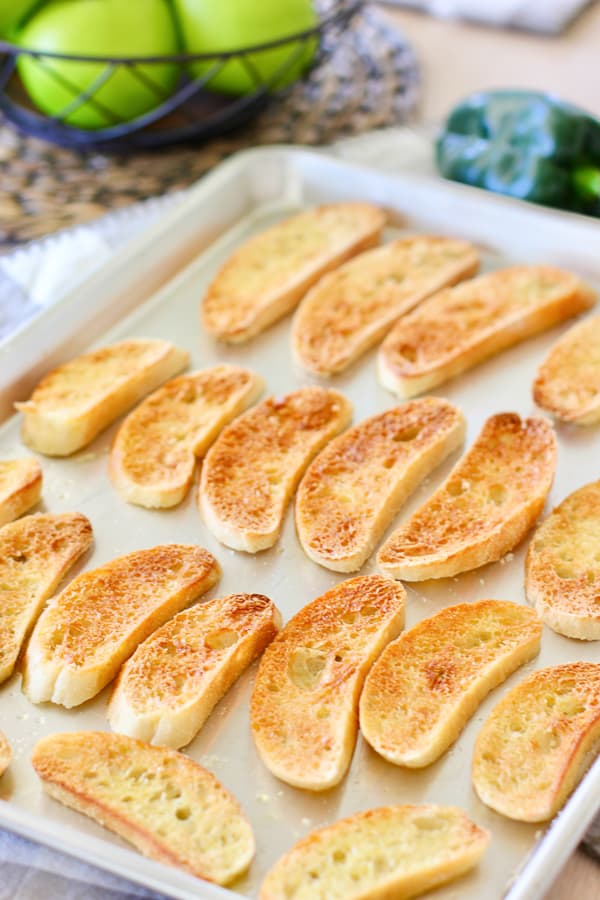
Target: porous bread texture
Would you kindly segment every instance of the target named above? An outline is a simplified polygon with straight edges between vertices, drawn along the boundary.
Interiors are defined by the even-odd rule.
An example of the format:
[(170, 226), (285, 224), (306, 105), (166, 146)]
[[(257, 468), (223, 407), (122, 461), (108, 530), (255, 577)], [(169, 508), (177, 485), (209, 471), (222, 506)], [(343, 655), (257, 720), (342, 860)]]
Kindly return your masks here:
[(260, 662), (251, 699), (251, 728), (256, 747), (264, 763), (275, 776), (293, 786), (315, 791), (327, 790), (341, 781), (350, 765), (357, 734), (359, 697), (367, 672), (383, 648), (403, 628), (405, 592), (402, 586), (377, 574), (343, 581), (301, 609), (286, 625), (266, 650)]
[(33, 703), (49, 701), (69, 707), (80, 704), (94, 696), (116, 675), (121, 665), (144, 639), (173, 615), (214, 585), (220, 576), (220, 567), (212, 555), (199, 546), (170, 544), (133, 552), (77, 577), (48, 606), (37, 622), (25, 654), (23, 689)]
[(530, 544), (526, 561), (526, 593), (541, 619), (553, 630), (568, 637), (584, 640), (600, 640), (600, 480), (582, 487), (567, 497), (538, 528)]
[(534, 400), (538, 405), (562, 420), (580, 425), (591, 425), (600, 421), (600, 315), (588, 318), (572, 327), (554, 346), (538, 370), (533, 387)]
[(220, 365), (215, 367), (181, 376), (169, 382), (145, 399), (124, 421), (118, 431), (111, 451), (109, 471), (111, 480), (123, 498), (131, 503), (151, 508), (173, 507), (183, 500), (192, 482), (197, 459), (203, 455), (225, 425), (254, 402), (263, 390), (264, 382), (260, 376), (238, 366)]
[(337, 203), (318, 207), (303, 212), (273, 226), (247, 241), (231, 255), (208, 288), (201, 306), (202, 328), (219, 339), (230, 342), (242, 342), (254, 336), (291, 311), (309, 289), (325, 274), (356, 254), (378, 244), (386, 219), (384, 211), (373, 205), (365, 203)]
[(526, 678), (506, 695), (496, 706), (486, 721), (476, 741), (473, 759), (473, 785), (482, 802), (509, 818), (529, 822), (542, 822), (554, 816), (563, 805), (600, 749), (600, 663), (575, 662), (539, 670)]
[(264, 880), (259, 893), (260, 900), (398, 900), (406, 900), (445, 883), (467, 872), (479, 862), (489, 842), (489, 834), (476, 825), (459, 808), (431, 804), (419, 806), (389, 806), (361, 812), (312, 833), (301, 840), (273, 866)]
[(49, 735), (38, 742), (33, 751), (32, 763), (47, 792), (65, 805), (88, 816), (130, 842), (145, 855), (165, 864), (178, 867), (199, 878), (224, 885), (229, 884), (248, 868), (256, 850), (251, 828), (237, 802), (211, 773), (184, 755), (172, 750), (157, 748), (125, 736), (102, 732), (82, 732)]
[(444, 399), (422, 398), (399, 406), (365, 420), (331, 441), (309, 466), (298, 488), (295, 511), (297, 533), (304, 552), (315, 562), (334, 571), (351, 572), (359, 569), (374, 549), (399, 508), (425, 477), (464, 441), (465, 419), (460, 410)]
[(416, 311), (400, 319), (379, 350), (378, 371), (382, 385), (400, 397), (412, 397), (445, 382), (494, 354), (589, 308), (595, 301), (595, 293), (572, 273), (550, 266), (518, 266), (489, 273), (438, 293), (421, 304)]
[(0, 526), (8, 523), (21, 516), (39, 501), (41, 494), (43, 476), (41, 468), (37, 460), (31, 457), (8, 460), (0, 460)]
[(543, 625), (532, 610), (516, 603), (493, 600), (483, 600), (475, 603), (462, 603), (445, 609), (418, 624), (387, 646), (368, 674), (360, 701), (360, 726), (362, 734), (371, 746), (388, 761), (400, 766), (423, 767), (433, 763), (451, 746), (486, 695), (519, 667), (539, 653)]
[(121, 670), (108, 709), (109, 720), (113, 730), (156, 744), (179, 748), (189, 743), (200, 729), (217, 703), (241, 674), (275, 637), (281, 624), (280, 613), (269, 598), (260, 594), (235, 594), (196, 605), (178, 614), (142, 643)]
[(45, 603), (72, 566), (91, 546), (93, 539), (92, 527), (88, 519), (80, 513), (37, 514), (24, 517), (0, 529), (0, 583), (2, 587), (2, 602), (0, 606), (0, 684), (11, 676), (20, 653)]
[(130, 339), (88, 352), (60, 366), (47, 374), (37, 386), (28, 401), (14, 404), (23, 414), (22, 439), (30, 448), (48, 456), (67, 456), (88, 444), (104, 429), (152, 390), (188, 365), (189, 354), (166, 341), (153, 339)]
[(476, 441), (439, 489), (402, 525), (388, 538), (377, 556), (379, 566), (389, 575), (410, 581), (447, 577), (496, 561), (519, 543), (540, 515), (553, 481), (556, 462), (556, 441), (551, 425), (542, 418), (522, 419), (516, 413), (501, 413), (488, 418)]
[(397, 240), (360, 254), (320, 280), (303, 299), (294, 318), (292, 337), (292, 347), (296, 361), (307, 370), (319, 375), (332, 375), (345, 369), (381, 340), (397, 319), (431, 294), (474, 274), (479, 267), (479, 256), (473, 245), (464, 241), (426, 235), (415, 235)]
[(4, 734), (0, 731), (0, 777), (2, 776), (10, 764), (12, 758), (12, 754), (10, 746)]
[(199, 505), (204, 521), (220, 542), (231, 548), (252, 553), (271, 547), (278, 538), (286, 510), (298, 483), (309, 463), (328, 441), (349, 424), (352, 413), (351, 403), (339, 392), (321, 387), (314, 386), (301, 388), (279, 399), (269, 398), (241, 416), (224, 429), (208, 452), (202, 465), (199, 492)]

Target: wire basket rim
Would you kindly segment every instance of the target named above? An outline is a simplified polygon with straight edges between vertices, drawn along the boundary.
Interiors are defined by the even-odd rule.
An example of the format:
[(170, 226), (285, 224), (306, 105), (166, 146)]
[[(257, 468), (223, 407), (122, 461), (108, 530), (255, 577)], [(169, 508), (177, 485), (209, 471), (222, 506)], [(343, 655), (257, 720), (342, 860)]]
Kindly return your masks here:
[(213, 60), (227, 60), (231, 58), (284, 46), (318, 36), (324, 29), (356, 14), (364, 5), (367, 0), (343, 0), (330, 12), (325, 15), (312, 27), (281, 38), (224, 51), (215, 51), (207, 53), (184, 53), (136, 56), (120, 56), (62, 53), (29, 48), (0, 39), (0, 53), (15, 57), (22, 56), (80, 62), (133, 65), (142, 63), (181, 64)]

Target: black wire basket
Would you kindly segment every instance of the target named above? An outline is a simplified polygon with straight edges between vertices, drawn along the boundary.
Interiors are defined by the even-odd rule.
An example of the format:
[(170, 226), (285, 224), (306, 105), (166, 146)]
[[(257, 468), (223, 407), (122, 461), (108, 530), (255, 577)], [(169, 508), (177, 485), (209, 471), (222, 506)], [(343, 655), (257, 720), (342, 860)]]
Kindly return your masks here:
[[(327, 32), (336, 29), (342, 32), (363, 4), (363, 0), (321, 0), (317, 24), (313, 27), (281, 39), (220, 53), (180, 54), (156, 56), (115, 57), (51, 53), (28, 49), (5, 41), (0, 41), (0, 109), (9, 120), (25, 133), (68, 147), (122, 151), (156, 147), (183, 141), (202, 141), (235, 129), (257, 114), (277, 93), (279, 87), (310, 47), (317, 46), (310, 68), (321, 63), (324, 55), (322, 39)], [(127, 121), (96, 95), (114, 74), (123, 68), (156, 98), (156, 105), (145, 113)], [(30, 57), (71, 99), (57, 115), (47, 115), (36, 109), (29, 98), (19, 77), (17, 64), (20, 57)], [(252, 89), (242, 96), (227, 95), (210, 89), (231, 60), (238, 60), (248, 77)], [(57, 60), (99, 64), (98, 75), (84, 91), (51, 64)], [(254, 63), (252, 56), (276, 48), (289, 48), (277, 70), (265, 77)], [(68, 123), (68, 118), (85, 105), (97, 111), (107, 122), (107, 126), (89, 130)], [(152, 77), (152, 68), (175, 65), (179, 72), (176, 88), (167, 95), (159, 80)], [(194, 64), (201, 64), (201, 73), (195, 78), (192, 74)]]

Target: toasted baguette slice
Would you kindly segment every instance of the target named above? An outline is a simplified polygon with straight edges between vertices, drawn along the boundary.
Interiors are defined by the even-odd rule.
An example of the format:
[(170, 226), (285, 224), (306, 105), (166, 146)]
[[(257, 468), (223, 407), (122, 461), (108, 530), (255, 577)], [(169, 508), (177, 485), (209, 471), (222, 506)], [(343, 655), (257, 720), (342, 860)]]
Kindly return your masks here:
[(163, 340), (136, 339), (124, 341), (84, 354), (58, 367), (43, 378), (28, 401), (14, 404), (16, 408), (24, 413), (22, 436), (25, 443), (35, 451), (51, 456), (68, 456), (88, 444), (104, 429), (148, 393), (187, 365), (189, 356), (186, 352)]
[(349, 767), (356, 741), (359, 697), (367, 672), (383, 648), (403, 628), (405, 592), (401, 586), (378, 575), (369, 575), (342, 582), (300, 610), (287, 624), (266, 651), (261, 660), (251, 700), (251, 727), (256, 746), (263, 761), (274, 775), (293, 786), (315, 791), (325, 790), (340, 782)]
[(440, 292), (421, 304), (415, 312), (399, 320), (381, 347), (378, 360), (380, 382), (398, 396), (407, 398), (432, 389), (498, 352), (587, 309), (595, 302), (595, 294), (573, 274), (550, 266), (520, 266), (493, 272)]
[(479, 267), (479, 257), (474, 247), (467, 242), (423, 235), (400, 239), (361, 254), (320, 280), (304, 298), (295, 316), (292, 337), (293, 350), (297, 362), (306, 369), (319, 375), (331, 375), (342, 371), (382, 339), (397, 319), (431, 294), (474, 274)]
[(566, 636), (583, 640), (600, 640), (600, 480), (581, 488), (567, 497), (538, 528), (529, 547), (526, 563), (526, 589), (528, 600), (534, 605), (539, 616), (553, 630)]
[(40, 500), (43, 477), (41, 467), (35, 458), (19, 458), (11, 460), (0, 460), (0, 526), (10, 522), (22, 515)]
[(476, 741), (473, 759), (473, 781), (476, 792), (484, 803), (509, 818), (530, 822), (540, 822), (549, 819), (560, 809), (600, 749), (600, 664), (575, 662), (536, 671), (511, 690), (496, 706), (486, 721)]
[(299, 842), (269, 870), (260, 890), (259, 900), (392, 900), (406, 900), (458, 877), (477, 865), (489, 842), (489, 834), (477, 826), (458, 808), (430, 804), (381, 807), (361, 812), (312, 833)]
[(199, 495), (200, 510), (208, 527), (219, 540), (228, 547), (253, 553), (272, 546), (278, 538), (289, 502), (306, 467), (323, 446), (350, 422), (352, 411), (351, 404), (339, 392), (314, 386), (302, 388), (285, 396), (280, 400), (269, 398), (233, 422), (224, 430), (208, 452), (202, 467)]
[(423, 479), (464, 441), (465, 421), (461, 412), (447, 401), (435, 398), (425, 398), (407, 403), (366, 420), (333, 440), (310, 465), (299, 487), (296, 503), (296, 527), (302, 547), (312, 560), (334, 571), (351, 572), (360, 569), (400, 507)]
[(254, 855), (255, 845), (251, 827), (236, 801), (213, 774), (182, 754), (165, 748), (157, 748), (123, 735), (84, 731), (47, 736), (39, 741), (33, 750), (32, 763), (48, 794), (79, 813), (85, 814), (130, 842), (145, 855), (166, 864), (183, 869), (197, 877), (220, 884), (228, 884), (247, 869)]
[(437, 760), (454, 742), (485, 696), (519, 667), (539, 653), (542, 630), (541, 622), (530, 608), (510, 602), (484, 600), (472, 604), (464, 603), (449, 607), (416, 625), (386, 648), (367, 676), (360, 702), (360, 726), (363, 736), (378, 753), (393, 764), (410, 767), (424, 767)]
[(0, 529), (0, 583), (2, 587), (2, 600), (0, 604), (0, 683), (9, 678), (13, 671), (20, 652), (46, 601), (72, 566), (89, 548), (93, 542), (92, 526), (86, 517), (78, 513), (29, 515)]
[(197, 458), (203, 455), (225, 425), (254, 402), (262, 391), (265, 384), (260, 376), (236, 366), (221, 365), (213, 368), (182, 376), (169, 382), (144, 400), (124, 421), (117, 432), (110, 456), (110, 477), (119, 492), (127, 502), (151, 508), (172, 507), (181, 502), (187, 493), (192, 481)]
[(70, 708), (94, 696), (115, 676), (122, 663), (129, 657), (138, 644), (165, 621), (215, 584), (220, 575), (220, 567), (212, 555), (201, 547), (173, 544), (134, 552), (116, 559), (101, 567), (78, 576), (46, 609), (38, 621), (26, 651), (23, 687), (30, 700), (35, 703), (50, 701)]
[(536, 403), (562, 420), (580, 425), (588, 425), (600, 422), (600, 316), (596, 315), (586, 319), (573, 327), (558, 341), (538, 370), (533, 387), (533, 395)]
[(155, 744), (178, 748), (189, 743), (200, 729), (217, 703), (249, 664), (261, 653), (277, 634), (281, 621), (280, 613), (270, 599), (260, 594), (235, 594), (197, 605), (178, 614), (142, 643), (122, 669), (109, 705), (108, 714), (112, 729)]
[(556, 441), (551, 425), (543, 419), (533, 418), (523, 420), (515, 413), (501, 413), (488, 419), (475, 443), (432, 497), (389, 537), (378, 554), (378, 564), (388, 574), (411, 582), (452, 576), (497, 560), (519, 543), (540, 515), (553, 481), (556, 462)]
[(208, 288), (202, 304), (201, 315), (204, 329), (221, 340), (239, 342), (249, 339), (291, 311), (314, 283), (322, 276), (356, 254), (378, 244), (386, 218), (384, 211), (367, 203), (338, 203), (314, 208), (279, 223), (246, 242), (227, 261)]
[(12, 759), (12, 754), (10, 746), (4, 734), (0, 731), (0, 777), (6, 771)]

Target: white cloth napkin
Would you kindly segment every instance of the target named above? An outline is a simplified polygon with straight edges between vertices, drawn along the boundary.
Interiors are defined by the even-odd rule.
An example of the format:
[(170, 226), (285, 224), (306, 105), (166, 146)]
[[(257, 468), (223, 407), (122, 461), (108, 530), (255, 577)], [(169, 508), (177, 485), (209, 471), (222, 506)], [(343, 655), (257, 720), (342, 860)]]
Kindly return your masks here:
[(589, 4), (590, 0), (383, 0), (390, 5), (414, 7), (437, 17), (466, 19), (497, 27), (517, 28), (548, 33), (560, 33), (581, 10)]

